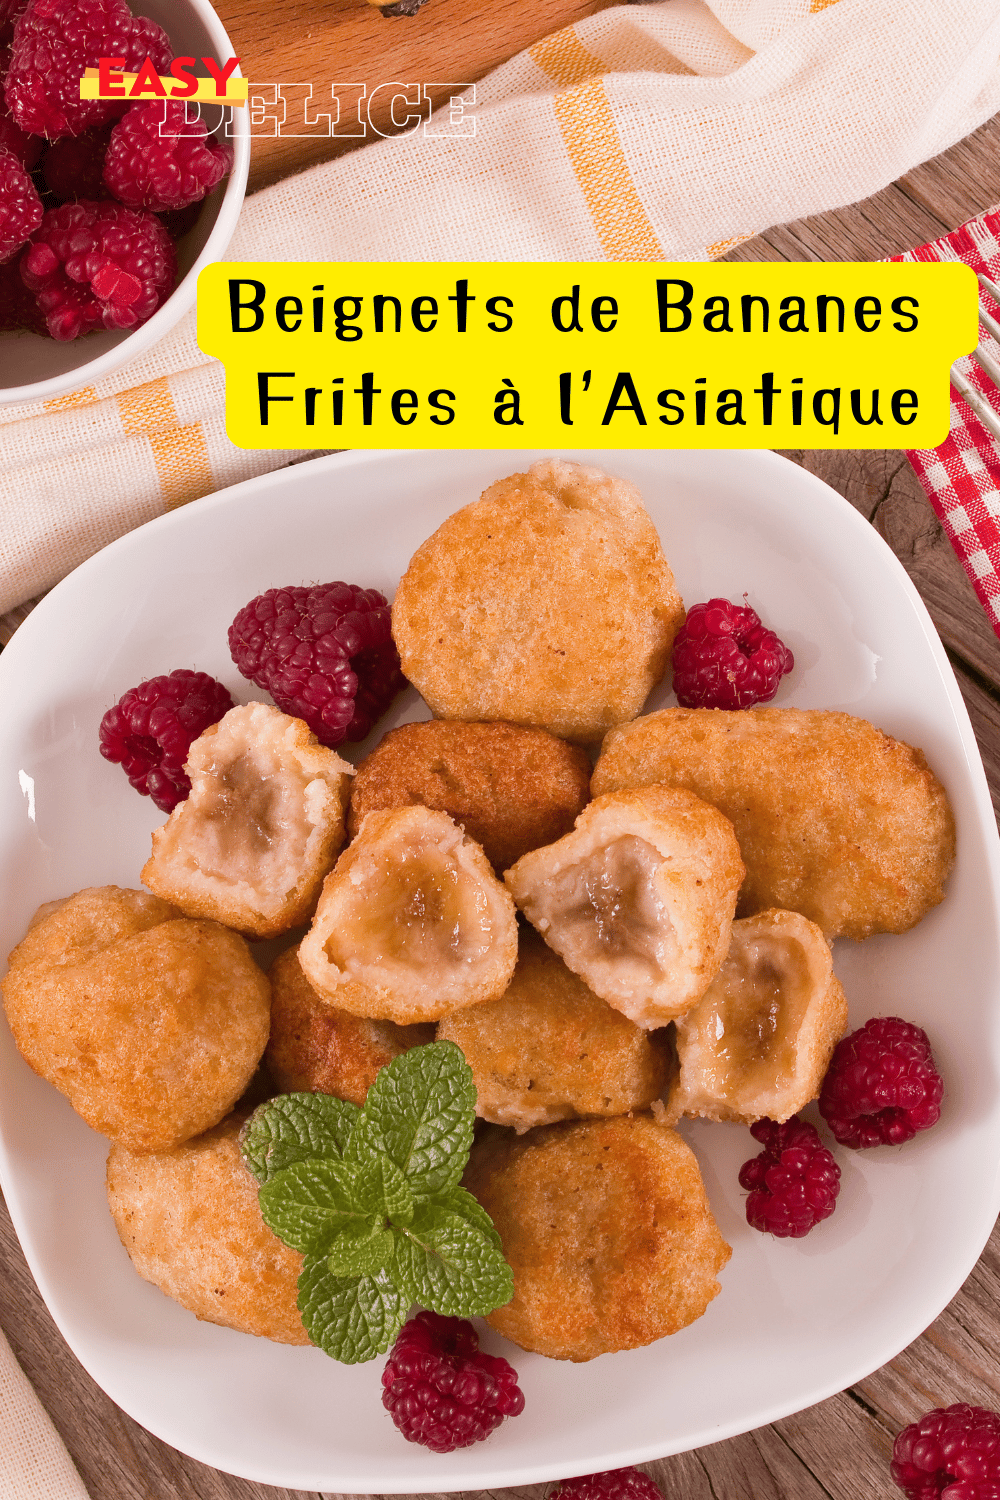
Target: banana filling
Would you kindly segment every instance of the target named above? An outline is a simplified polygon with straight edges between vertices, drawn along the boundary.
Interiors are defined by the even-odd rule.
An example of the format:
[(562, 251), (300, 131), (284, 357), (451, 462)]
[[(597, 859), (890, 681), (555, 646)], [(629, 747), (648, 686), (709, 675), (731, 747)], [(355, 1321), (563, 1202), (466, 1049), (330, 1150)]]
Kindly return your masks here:
[(276, 773), (275, 765), (260, 766), (251, 748), (232, 761), (212, 764), (207, 768), (208, 779), (191, 835), (191, 847), (194, 858), (220, 871), (221, 878), (233, 882), (259, 879), (262, 860), (269, 860), (277, 847), (292, 861), (301, 856), (309, 831), (302, 813), (301, 785)]
[(709, 1006), (706, 1033), (711, 1060), (705, 1063), (715, 1085), (735, 1088), (739, 1093), (754, 1096), (772, 1086), (787, 1087), (795, 1069), (796, 1039), (809, 997), (809, 971), (801, 945), (784, 938), (761, 936), (740, 946), (735, 943), (704, 1003)]
[(507, 987), (517, 958), (517, 932), (513, 901), (495, 876), (481, 848), (445, 814), (417, 805), (370, 812), (324, 885), (314, 920), (298, 951), (301, 968), (320, 997), (340, 1009), (405, 1025), (436, 1020), (454, 1010), (495, 998)]
[(418, 834), (375, 852), (364, 868), (352, 870), (351, 889), (341, 911), (337, 926), (323, 947), (329, 961), (348, 974), (359, 974), (370, 966), (471, 964), (483, 958), (489, 949), (493, 930), (486, 894), (478, 882), (466, 879), (452, 852), (441, 848), (433, 837)]
[(645, 1030), (655, 1029), (687, 1011), (703, 996), (727, 953), (743, 866), (731, 824), (713, 808), (684, 789), (658, 785), (606, 796), (592, 801), (577, 818), (573, 831), (555, 843), (524, 854), (503, 876), (518, 905), (547, 943), (588, 988)]
[(669, 915), (654, 878), (663, 861), (657, 850), (643, 838), (626, 834), (597, 849), (590, 857), (563, 870), (545, 887), (534, 894), (529, 913), (542, 933), (554, 926), (559, 929), (560, 951), (571, 953), (579, 962), (611, 967), (615, 984), (625, 990), (657, 983), (668, 972), (674, 946)]
[(783, 1122), (818, 1095), (833, 1049), (847, 1027), (847, 1007), (842, 988), (833, 973), (830, 947), (820, 929), (798, 913), (776, 909), (733, 923), (731, 943), (725, 961), (701, 1001), (675, 1024), (680, 1076), (667, 1104), (667, 1118), (674, 1123), (681, 1115), (751, 1123), (764, 1117)]
[(208, 917), (261, 938), (285, 932), (308, 918), (344, 836), (343, 810), (351, 768), (332, 751), (320, 745), (305, 724), (268, 705), (253, 703), (232, 710), (191, 745), (187, 767), (192, 782), (190, 795), (153, 836), (153, 852), (141, 876), (150, 889), (177, 903), (187, 915)]

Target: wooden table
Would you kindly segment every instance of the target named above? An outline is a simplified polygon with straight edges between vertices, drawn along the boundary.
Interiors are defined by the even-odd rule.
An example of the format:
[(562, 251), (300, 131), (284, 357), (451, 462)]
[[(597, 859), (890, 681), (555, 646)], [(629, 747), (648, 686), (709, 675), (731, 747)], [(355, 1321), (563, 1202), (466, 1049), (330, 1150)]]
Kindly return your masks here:
[[(647, 1466), (670, 1500), (873, 1500), (897, 1494), (887, 1476), (893, 1433), (930, 1407), (965, 1400), (1000, 1410), (1000, 1232), (996, 1231), (972, 1275), (952, 1303), (920, 1338), (885, 1368), (826, 1402), (756, 1432)], [(225, 1476), (179, 1454), (138, 1427), (95, 1386), (63, 1344), (33, 1284), (5, 1212), (0, 1204), (0, 1323), (70, 1450), (93, 1500), (308, 1500), (303, 1492), (274, 1489)], [(900, 558), (923, 597), (947, 648), (972, 718), (996, 805), (1000, 805), (1000, 647), (961, 567), (901, 452), (788, 454), (833, 485), (869, 518)], [(937, 160), (916, 170), (868, 202), (772, 231), (730, 253), (732, 260), (878, 258), (941, 234), (1000, 198), (1000, 123), (999, 118)], [(290, 24), (296, 15), (323, 25), (393, 25), (364, 11), (339, 24), (329, 7), (260, 0), (259, 9)], [(546, 1489), (540, 1486), (505, 1492), (510, 1500), (540, 1500)], [(538, 35), (554, 24), (544, 2), (534, 13)], [(505, 32), (504, 53), (524, 43), (511, 31)], [(241, 8), (242, 23), (250, 31), (254, 7)], [(265, 181), (273, 163), (259, 163), (256, 181)], [(558, 21), (573, 18), (561, 3)], [(598, 8), (585, 3), (573, 16)]]

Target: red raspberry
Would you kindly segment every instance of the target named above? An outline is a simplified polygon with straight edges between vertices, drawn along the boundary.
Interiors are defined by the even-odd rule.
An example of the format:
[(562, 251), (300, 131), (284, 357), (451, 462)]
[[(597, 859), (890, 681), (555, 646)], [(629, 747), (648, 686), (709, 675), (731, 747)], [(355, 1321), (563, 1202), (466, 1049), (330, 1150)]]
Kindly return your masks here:
[(560, 1481), (546, 1500), (663, 1500), (663, 1492), (650, 1477), (636, 1468), (630, 1467)]
[(947, 1408), (932, 1410), (915, 1423), (904, 1428), (896, 1437), (890, 1471), (893, 1481), (912, 1500), (1000, 1500), (1000, 1417), (994, 1412), (960, 1402)]
[(270, 694), (281, 711), (304, 720), (320, 742), (330, 747), (364, 738), (404, 684), (390, 630), (390, 609), (382, 593), (338, 582), (315, 586), (272, 589), (252, 600), (235, 617), (228, 636), (231, 655), (241, 673)]
[(192, 785), (184, 770), (190, 746), (206, 729), (220, 720), (235, 704), (227, 689), (206, 673), (177, 669), (169, 674), (150, 679), (129, 690), (104, 716), (99, 729), (100, 753), (107, 759), (124, 767), (131, 785), (143, 795), (150, 796), (158, 808), (167, 813), (187, 797)]
[(111, 132), (109, 125), (74, 137), (65, 137), (53, 143), (46, 152), (42, 169), (46, 185), (54, 198), (61, 202), (83, 199), (94, 201), (107, 198), (108, 194), (102, 181), (102, 172)]
[(773, 698), (783, 675), (794, 669), (794, 656), (772, 631), (765, 629), (755, 611), (719, 597), (691, 607), (673, 645), (673, 687), (680, 705), (689, 708), (742, 709)]
[(11, 151), (0, 149), (0, 263), (10, 260), (26, 243), (42, 221), (43, 211), (41, 201), (29, 174)]
[(128, 206), (156, 212), (181, 209), (205, 197), (231, 171), (234, 161), (233, 147), (209, 137), (206, 125), (200, 118), (186, 123), (184, 103), (177, 101), (156, 101), (134, 104), (114, 128), (103, 171), (103, 182), (114, 197)]
[(173, 290), (176, 278), (176, 252), (170, 236), (153, 214), (135, 212), (115, 203), (81, 200), (48, 211), (20, 265), (25, 284), (34, 292), (52, 337), (66, 341), (102, 325), (106, 328), (134, 328), (147, 321)]
[(840, 1170), (830, 1151), (823, 1146), (814, 1126), (794, 1116), (782, 1124), (764, 1118), (751, 1125), (751, 1135), (766, 1146), (764, 1151), (744, 1164), (739, 1173), (739, 1184), (750, 1192), (745, 1206), (747, 1221), (752, 1227), (779, 1237), (801, 1237), (833, 1213), (840, 1187)]
[(6, 102), (21, 129), (51, 139), (76, 134), (120, 117), (129, 106), (128, 100), (80, 100), (79, 83), (87, 67), (96, 67), (101, 56), (125, 59), (124, 72), (137, 72), (148, 55), (158, 75), (167, 71), (172, 54), (169, 39), (161, 27), (146, 18), (133, 18), (125, 0), (30, 0), (15, 29), (10, 67), (5, 86)]
[(524, 1408), (524, 1397), (517, 1384), (517, 1373), (506, 1360), (478, 1352), (478, 1336), (471, 1322), (423, 1310), (403, 1326), (387, 1359), (382, 1376), (383, 1403), (403, 1437), (443, 1454), (487, 1438), (507, 1416), (517, 1416)]
[(928, 1037), (923, 1030), (894, 1016), (870, 1019), (865, 1026), (840, 1042), (835, 1050), (820, 1094), (819, 1109), (839, 1143), (854, 1148), (903, 1143), (938, 1121), (944, 1087), (932, 1055)]
[[(37, 163), (45, 143), (41, 138), (22, 131), (15, 123), (2, 98), (2, 84), (9, 70), (10, 46), (0, 46), (0, 149), (9, 150), (29, 172)], [(4, 0), (0, 0), (0, 40), (2, 40), (3, 26)]]

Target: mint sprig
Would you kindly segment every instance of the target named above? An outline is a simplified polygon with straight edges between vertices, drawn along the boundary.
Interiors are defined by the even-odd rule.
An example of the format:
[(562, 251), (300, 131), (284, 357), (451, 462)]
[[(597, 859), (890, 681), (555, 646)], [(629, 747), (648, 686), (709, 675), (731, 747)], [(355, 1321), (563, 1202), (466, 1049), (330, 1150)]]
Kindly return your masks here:
[(365, 1361), (390, 1348), (412, 1302), (449, 1316), (482, 1316), (511, 1300), (514, 1282), (493, 1223), (476, 1199), (459, 1185), (473, 1135), (476, 1095), (471, 1071), (457, 1045), (443, 1041), (409, 1049), (377, 1074), (363, 1109), (322, 1094), (289, 1094), (267, 1102), (256, 1110), (241, 1135), (244, 1161), (260, 1183), (261, 1215), (276, 1235), (305, 1256), (297, 1303), (311, 1341), (345, 1364)]

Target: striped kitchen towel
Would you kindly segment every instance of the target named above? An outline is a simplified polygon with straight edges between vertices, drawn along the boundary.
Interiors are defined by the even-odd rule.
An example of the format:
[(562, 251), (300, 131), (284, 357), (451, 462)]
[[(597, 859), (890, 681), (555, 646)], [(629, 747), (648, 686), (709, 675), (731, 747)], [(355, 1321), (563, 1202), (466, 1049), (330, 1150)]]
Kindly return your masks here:
[[(231, 260), (706, 260), (768, 226), (864, 198), (966, 135), (1000, 109), (1000, 0), (661, 0), (651, 5), (614, 5), (534, 45), (479, 83), (458, 134), (415, 133), (377, 143), (290, 178), (248, 199), (228, 254)], [(225, 436), (222, 371), (197, 346), (193, 311), (155, 348), (95, 386), (41, 406), (0, 408), (0, 615), (47, 588), (106, 542), (166, 509), (287, 462), (290, 454), (238, 451)]]
[[(964, 566), (996, 632), (1000, 637), (1000, 444), (952, 388), (950, 435), (938, 449), (908, 452), (909, 459), (956, 552)], [(953, 232), (894, 260), (960, 260), (995, 281), (1000, 280), (1000, 208), (992, 209)], [(958, 360), (958, 367), (1000, 415), (1000, 393), (971, 356)], [(990, 343), (994, 356), (1000, 360), (1000, 350), (982, 325), (979, 335)], [(993, 305), (989, 310), (1000, 320), (1000, 307)]]

